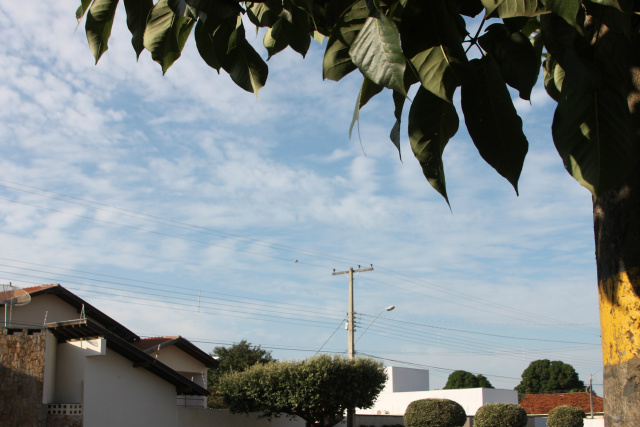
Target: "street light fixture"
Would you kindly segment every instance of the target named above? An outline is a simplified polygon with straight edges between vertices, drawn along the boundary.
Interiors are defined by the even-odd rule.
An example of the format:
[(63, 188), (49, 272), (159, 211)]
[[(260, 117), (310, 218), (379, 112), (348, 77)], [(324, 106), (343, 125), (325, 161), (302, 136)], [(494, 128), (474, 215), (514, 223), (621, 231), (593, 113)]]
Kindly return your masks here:
[(395, 306), (392, 305), (382, 310), (378, 314), (369, 324), (356, 340), (354, 344), (358, 341), (381, 314), (386, 311), (391, 311), (395, 309)]

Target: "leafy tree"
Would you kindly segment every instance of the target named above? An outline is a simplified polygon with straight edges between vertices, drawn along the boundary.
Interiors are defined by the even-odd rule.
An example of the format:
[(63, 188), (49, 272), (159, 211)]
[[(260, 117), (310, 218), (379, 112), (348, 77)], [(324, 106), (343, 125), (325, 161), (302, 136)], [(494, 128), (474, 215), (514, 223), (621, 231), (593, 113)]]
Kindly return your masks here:
[(414, 401), (409, 404), (404, 415), (404, 425), (408, 427), (462, 427), (467, 421), (467, 416), (463, 407), (458, 403), (449, 399), (426, 398)]
[(305, 420), (308, 427), (315, 425), (326, 427), (330, 427), (341, 421), (345, 410), (350, 407), (368, 408), (372, 406), (386, 381), (387, 377), (382, 364), (369, 358), (358, 358), (353, 360), (325, 355), (320, 355), (306, 360), (289, 362), (275, 362), (255, 365), (242, 372), (229, 372), (220, 379), (220, 390), (225, 402), (233, 413), (261, 412), (267, 417), (276, 417), (281, 415), (296, 416)]
[(584, 427), (584, 419), (586, 416), (585, 412), (580, 408), (568, 405), (561, 405), (551, 410), (548, 415), (547, 424), (550, 427)]
[(211, 355), (218, 360), (218, 367), (214, 370), (209, 370), (208, 381), (208, 387), (210, 394), (208, 401), (208, 407), (213, 408), (227, 408), (220, 395), (218, 388), (220, 377), (226, 373), (234, 371), (239, 372), (257, 364), (265, 364), (273, 361), (270, 351), (265, 350), (259, 346), (253, 346), (245, 340), (243, 340), (228, 347), (221, 346), (215, 347)]
[[(603, 346), (605, 406), (606, 422), (632, 425), (640, 416), (640, 408), (624, 390), (640, 388), (640, 376), (633, 374), (640, 359), (640, 348), (634, 340), (640, 333), (640, 295), (640, 171), (638, 143), (640, 132), (640, 31), (640, 0), (269, 0), (248, 3), (232, 0), (144, 0), (123, 0), (136, 56), (146, 48), (165, 73), (179, 56), (191, 32), (205, 64), (228, 73), (237, 86), (257, 94), (268, 78), (268, 66), (245, 38), (244, 14), (254, 26), (267, 28), (263, 43), (269, 57), (289, 47), (304, 56), (312, 39), (328, 38), (322, 67), (324, 78), (337, 81), (357, 69), (364, 76), (354, 115), (373, 97), (385, 88), (393, 92), (395, 124), (389, 134), (393, 143), (400, 148), (400, 121), (410, 88), (418, 86), (408, 114), (408, 130), (412, 149), (430, 185), (448, 201), (442, 154), (459, 125), (458, 112), (452, 101), (455, 92), (461, 87), (461, 105), (466, 127), (482, 158), (511, 183), (515, 191), (529, 145), (507, 87), (515, 89), (521, 98), (528, 99), (542, 67), (546, 91), (558, 103), (551, 127), (554, 142), (567, 171), (593, 195), (597, 269)], [(82, 0), (75, 16), (80, 20), (86, 15), (86, 35), (96, 62), (107, 49), (118, 0)], [(479, 21), (479, 30), (472, 36), (466, 29), (471, 18)]]
[(473, 425), (477, 427), (525, 427), (528, 422), (527, 414), (523, 407), (517, 404), (501, 403), (487, 403), (479, 408), (475, 415)]
[(585, 385), (579, 378), (574, 368), (570, 365), (560, 361), (551, 361), (545, 359), (533, 361), (523, 372), (521, 382), (515, 388), (520, 395), (531, 393), (576, 392), (585, 390)]
[(447, 382), (443, 389), (453, 389), (476, 388), (480, 387), (485, 388), (494, 388), (486, 377), (482, 374), (474, 375), (472, 373), (462, 370), (458, 370), (451, 373), (448, 378)]

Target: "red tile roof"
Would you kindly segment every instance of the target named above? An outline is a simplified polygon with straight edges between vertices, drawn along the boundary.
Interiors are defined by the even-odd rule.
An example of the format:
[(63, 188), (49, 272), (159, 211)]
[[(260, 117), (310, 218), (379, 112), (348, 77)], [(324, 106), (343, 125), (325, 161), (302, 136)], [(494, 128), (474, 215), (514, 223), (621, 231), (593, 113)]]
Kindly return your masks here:
[[(590, 413), (590, 397), (588, 392), (576, 392), (574, 393), (535, 394), (528, 394), (520, 401), (519, 405), (523, 407), (528, 414), (547, 414), (555, 407), (563, 405), (571, 405), (583, 409), (587, 414)], [(603, 413), (603, 398), (595, 395), (593, 397), (593, 409), (594, 413)]]
[(30, 294), (41, 290), (46, 289), (51, 287), (60, 286), (59, 284), (48, 284), (46, 285), (42, 285), (24, 288), (22, 289), (25, 291)]

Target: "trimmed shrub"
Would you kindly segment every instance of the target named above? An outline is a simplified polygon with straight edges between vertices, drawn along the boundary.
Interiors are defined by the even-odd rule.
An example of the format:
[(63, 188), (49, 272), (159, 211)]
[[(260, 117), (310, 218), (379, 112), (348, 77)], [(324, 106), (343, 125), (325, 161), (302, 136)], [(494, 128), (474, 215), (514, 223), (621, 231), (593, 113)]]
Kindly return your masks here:
[(522, 407), (516, 404), (498, 403), (488, 403), (479, 408), (474, 418), (474, 427), (526, 427), (528, 419), (526, 412)]
[(404, 425), (407, 427), (462, 427), (465, 423), (467, 419), (466, 413), (461, 405), (454, 401), (447, 399), (423, 399), (414, 401), (409, 404), (404, 415)]
[(584, 419), (586, 416), (585, 412), (580, 408), (568, 405), (562, 405), (551, 410), (548, 416), (547, 423), (547, 427), (584, 427)]

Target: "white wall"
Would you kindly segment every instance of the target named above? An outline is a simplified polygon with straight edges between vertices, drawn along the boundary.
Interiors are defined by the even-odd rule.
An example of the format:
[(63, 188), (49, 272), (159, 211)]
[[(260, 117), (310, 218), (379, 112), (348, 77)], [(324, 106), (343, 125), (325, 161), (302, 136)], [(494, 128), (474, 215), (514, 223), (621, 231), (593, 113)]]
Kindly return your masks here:
[(383, 391), (388, 393), (393, 392), (402, 392), (425, 391), (429, 391), (429, 371), (421, 369), (398, 367), (391, 366), (385, 368), (388, 378), (387, 382)]
[(44, 294), (33, 298), (30, 303), (24, 306), (17, 307), (13, 307), (12, 321), (12, 325), (34, 328), (42, 327), (45, 321), (45, 313), (47, 323), (60, 322), (79, 319), (80, 315), (75, 309), (54, 295), (48, 295)]
[(183, 373), (190, 373), (195, 374), (187, 377), (197, 384), (205, 388), (207, 387), (206, 383), (207, 369), (204, 364), (178, 348), (174, 346), (169, 346), (162, 349), (157, 353), (151, 353), (151, 355), (155, 357), (160, 361), (174, 370)]
[(416, 400), (428, 398), (443, 398), (455, 401), (463, 407), (468, 416), (475, 415), (477, 409), (485, 403), (518, 403), (516, 390), (491, 389), (475, 388), (473, 389), (441, 390), (408, 392), (388, 393), (384, 392), (380, 394), (373, 407), (365, 410), (357, 409), (358, 414), (374, 414), (388, 415), (403, 415), (408, 405), (412, 402)]
[(175, 386), (165, 381), (141, 367), (134, 368), (133, 363), (107, 348), (106, 356), (97, 357), (89, 357), (85, 359), (83, 412), (84, 416), (83, 427), (175, 427), (180, 425), (177, 421), (176, 392)]
[(55, 397), (56, 375), (57, 365), (56, 367), (57, 355), (57, 349), (58, 341), (48, 329), (45, 333), (45, 360), (43, 384), (43, 403), (54, 403)]

